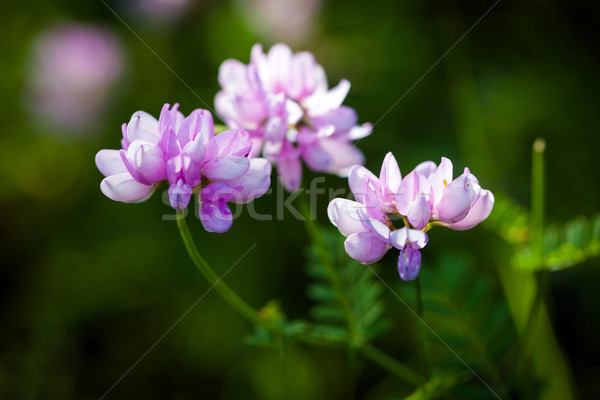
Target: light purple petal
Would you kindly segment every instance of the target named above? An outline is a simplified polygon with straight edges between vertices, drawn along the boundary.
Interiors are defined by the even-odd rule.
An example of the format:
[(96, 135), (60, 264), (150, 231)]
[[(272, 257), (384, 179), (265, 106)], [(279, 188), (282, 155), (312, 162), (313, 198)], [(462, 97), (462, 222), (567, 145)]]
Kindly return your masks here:
[(184, 119), (181, 125), (177, 131), (177, 137), (181, 147), (185, 146), (188, 142), (194, 139), (199, 131), (201, 126), (201, 121), (202, 117), (198, 110), (194, 110), (189, 116)]
[(358, 233), (354, 233), (347, 238), (344, 244), (347, 254), (352, 258), (364, 264), (371, 264), (377, 261), (383, 257), (390, 247), (389, 245), (379, 239), (370, 232), (362, 232)]
[(301, 107), (296, 102), (291, 99), (287, 98), (285, 104), (285, 111), (287, 115), (287, 120), (288, 124), (294, 125), (299, 122), (302, 118), (304, 113)]
[(101, 150), (96, 154), (95, 161), (97, 166), (100, 171), (104, 176), (108, 176), (127, 172), (127, 169), (121, 158), (119, 150)]
[(441, 199), (445, 188), (452, 181), (453, 173), (453, 167), (452, 162), (448, 159), (442, 156), (440, 164), (432, 175), (430, 180), (432, 187), (432, 204), (434, 208), (437, 205)]
[(421, 264), (421, 255), (419, 249), (407, 248), (401, 251), (398, 260), (398, 271), (400, 276), (402, 280), (407, 281), (411, 281), (417, 278), (420, 270)]
[(408, 208), (406, 216), (411, 225), (416, 229), (423, 229), (429, 222), (431, 211), (430, 203), (429, 203), (427, 195), (419, 195), (411, 202)]
[(407, 232), (407, 240), (410, 244), (410, 247), (415, 248), (421, 249), (421, 248), (425, 247), (428, 242), (428, 235), (424, 232), (420, 230), (408, 229)]
[(208, 178), (212, 180), (230, 180), (239, 178), (247, 172), (250, 166), (250, 163), (247, 157), (235, 156), (230, 156), (214, 159), (204, 164), (202, 170), (203, 174)]
[(358, 210), (364, 209), (364, 205), (347, 199), (337, 198), (330, 202), (327, 210), (328, 216), (333, 225), (337, 227), (344, 236), (348, 236), (355, 233), (367, 231), (363, 225), (361, 220), (362, 218)]
[(100, 187), (102, 192), (108, 197), (113, 200), (122, 202), (131, 203), (141, 202), (150, 197), (154, 190), (154, 186), (145, 185), (138, 182), (128, 173), (122, 173), (107, 177), (102, 181)]
[(278, 175), (285, 189), (290, 192), (293, 192), (298, 189), (301, 183), (302, 175), (302, 167), (299, 156), (295, 151), (293, 152), (286, 152), (285, 156), (277, 158), (277, 169)]
[(469, 212), (471, 205), (476, 197), (476, 191), (473, 183), (468, 176), (463, 174), (445, 187), (441, 197), (434, 211), (434, 218), (447, 223), (455, 223), (460, 221), (466, 217)]
[(317, 99), (315, 99), (314, 103), (311, 101), (308, 106), (308, 112), (311, 117), (322, 115), (329, 111), (340, 107), (344, 100), (350, 88), (350, 82), (344, 79), (342, 79), (339, 84)]
[(402, 227), (402, 228), (395, 230), (390, 233), (390, 243), (396, 248), (401, 250), (405, 248), (407, 246), (408, 234), (408, 228), (406, 227)]
[(428, 242), (428, 237), (426, 233), (420, 230), (410, 229), (406, 227), (403, 227), (394, 231), (390, 235), (390, 243), (396, 248), (401, 250), (408, 247), (417, 248), (419, 249), (424, 247)]
[(356, 140), (361, 139), (368, 136), (372, 133), (373, 127), (374, 126), (370, 123), (365, 123), (365, 124), (358, 126), (353, 127), (349, 132), (347, 136), (347, 139), (352, 140)]
[[(149, 143), (138, 140), (131, 144), (127, 151), (127, 159), (134, 167), (136, 171), (136, 174), (140, 174), (144, 179), (141, 183), (146, 183), (145, 181), (153, 183), (158, 182), (165, 179), (165, 165), (163, 153), (160, 148)], [(137, 179), (136, 175), (132, 174), (133, 177)]]
[(212, 201), (204, 201), (200, 200), (199, 202), (200, 206), (199, 215), (202, 225), (208, 232), (223, 233), (227, 231), (231, 228), (233, 220), (231, 211), (226, 202), (222, 201), (210, 202)]
[(365, 167), (361, 165), (355, 165), (349, 170), (348, 179), (348, 183), (356, 201), (364, 204), (365, 200), (364, 196), (363, 187), (365, 176), (373, 182), (377, 182), (378, 178), (370, 171)]
[[(436, 171), (438, 167), (437, 166), (433, 161), (426, 161), (421, 163), (414, 168), (415, 171), (421, 174), (427, 178), (429, 181), (433, 175)], [(453, 173), (450, 173), (450, 179), (452, 174)]]
[(170, 204), (172, 208), (178, 211), (185, 209), (189, 203), (192, 193), (192, 188), (181, 179), (179, 179), (177, 183), (169, 186), (168, 193)]
[(247, 79), (247, 66), (237, 60), (231, 59), (226, 60), (220, 65), (218, 75), (218, 80), (221, 87), (227, 90), (237, 93), (243, 93), (249, 90)]
[(489, 190), (482, 190), (480, 196), (472, 206), (466, 217), (462, 220), (456, 223), (447, 225), (450, 229), (457, 230), (465, 230), (473, 228), (488, 217), (493, 209), (494, 201), (494, 196)]
[(357, 124), (358, 118), (355, 110), (346, 106), (339, 106), (341, 107), (329, 111), (324, 114), (311, 119), (311, 123), (313, 127), (317, 128), (324, 126), (333, 126), (336, 131), (347, 132), (349, 131)]
[(266, 140), (279, 142), (278, 141), (284, 140), (288, 127), (287, 121), (281, 116), (276, 116), (268, 119), (265, 124), (264, 131), (264, 137)]
[(396, 196), (399, 190), (402, 179), (400, 169), (395, 158), (391, 152), (389, 152), (384, 159), (381, 170), (379, 179), (381, 187), (382, 196), (382, 200), (385, 205), (391, 208), (395, 204)]
[(367, 215), (366, 209), (359, 209), (358, 213), (364, 228), (369, 231), (380, 240), (385, 243), (389, 243), (390, 229), (387, 225), (377, 219), (371, 218)]
[(127, 139), (130, 144), (136, 140), (143, 140), (156, 145), (160, 138), (160, 133), (158, 127), (158, 123), (156, 119), (147, 113), (139, 110), (138, 112), (134, 113), (130, 121), (127, 125)]
[(292, 77), (289, 76), (290, 72), (290, 64), (292, 56), (292, 51), (288, 46), (282, 43), (278, 43), (271, 47), (267, 56), (271, 74), (272, 90), (278, 92), (285, 89)]
[(407, 215), (409, 206), (416, 197), (418, 195), (429, 195), (431, 189), (431, 185), (425, 177), (414, 170), (406, 176), (401, 182), (396, 199), (396, 205), (398, 212), (402, 215)]
[(313, 141), (311, 144), (305, 144), (300, 146), (302, 157), (306, 164), (311, 170), (319, 172), (331, 172), (334, 167), (335, 163), (329, 152), (322, 145), (322, 141)]
[(250, 160), (250, 167), (246, 174), (241, 177), (234, 180), (227, 181), (226, 183), (238, 192), (233, 200), (235, 202), (241, 204), (247, 203), (265, 194), (270, 185), (271, 165), (269, 161), (263, 158), (254, 158)]
[(205, 156), (206, 160), (212, 160), (220, 157), (233, 156), (245, 156), (251, 151), (251, 144), (248, 133), (237, 130), (227, 130), (217, 135), (207, 142), (205, 149)]
[(321, 145), (330, 155), (334, 162), (334, 165), (331, 171), (341, 177), (346, 177), (353, 166), (364, 164), (364, 155), (354, 144), (344, 139), (325, 139), (321, 141)]
[(184, 146), (182, 153), (187, 156), (196, 163), (201, 164), (204, 159), (205, 150), (205, 146), (203, 142), (202, 137), (196, 137), (195, 139), (189, 142)]

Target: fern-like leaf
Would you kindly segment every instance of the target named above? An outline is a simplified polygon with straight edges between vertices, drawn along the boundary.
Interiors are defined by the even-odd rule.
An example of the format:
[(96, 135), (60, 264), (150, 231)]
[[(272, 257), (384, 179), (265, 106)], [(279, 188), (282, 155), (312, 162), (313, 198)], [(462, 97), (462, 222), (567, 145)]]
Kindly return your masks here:
[(381, 286), (370, 271), (358, 262), (348, 257), (344, 250), (343, 237), (336, 233), (321, 229), (320, 233), (323, 238), (322, 245), (327, 247), (325, 251), (332, 255), (333, 265), (331, 269), (337, 276), (337, 286), (332, 284), (330, 276), (318, 251), (313, 246), (307, 249), (308, 264), (306, 270), (308, 275), (313, 279), (313, 283), (308, 286), (307, 294), (315, 303), (309, 313), (314, 320), (313, 333), (326, 336), (327, 338), (361, 343), (369, 340), (385, 331), (388, 325), (382, 318), (384, 307), (379, 298), (382, 292)]

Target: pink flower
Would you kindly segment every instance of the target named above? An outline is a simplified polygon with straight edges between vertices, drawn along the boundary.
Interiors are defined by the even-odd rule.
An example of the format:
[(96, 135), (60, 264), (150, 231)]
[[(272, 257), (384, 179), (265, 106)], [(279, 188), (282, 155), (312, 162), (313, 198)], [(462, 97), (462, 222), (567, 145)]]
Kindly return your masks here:
[[(446, 226), (455, 230), (471, 229), (488, 216), (493, 208), (494, 198), (490, 191), (481, 189), (477, 180), (467, 168), (462, 175), (452, 180), (452, 163), (447, 158), (443, 158), (439, 166), (430, 161), (420, 164), (403, 179), (394, 155), (387, 153), (378, 177), (361, 165), (354, 166), (349, 172), (349, 185), (356, 201), (338, 198), (331, 201), (328, 208), (328, 215), (331, 221), (346, 238), (345, 248), (349, 256), (362, 263), (369, 264), (377, 261), (392, 247), (399, 249), (398, 270), (402, 280), (414, 280), (418, 275), (421, 263), (420, 251), (428, 242), (427, 231), (434, 225)], [(398, 229), (394, 225), (391, 216), (401, 216), (406, 225)]]
[(134, 113), (129, 123), (122, 126), (123, 136), (121, 150), (101, 150), (96, 157), (96, 163), (99, 169), (106, 177), (101, 184), (101, 191), (112, 200), (124, 202), (140, 202), (147, 199), (161, 182), (167, 181), (170, 185), (168, 191), (171, 207), (177, 210), (187, 208), (193, 192), (199, 193), (201, 221), (206, 229), (213, 232), (226, 232), (232, 225), (232, 216), (226, 202), (246, 203), (264, 194), (270, 185), (271, 165), (262, 158), (248, 159), (253, 144), (245, 131), (229, 130), (215, 136), (212, 116), (208, 110), (196, 109), (186, 118), (178, 109), (178, 105), (171, 106), (164, 104), (159, 120), (142, 111)]
[(62, 24), (46, 31), (39, 36), (34, 43), (32, 62), (29, 74), (28, 98), (32, 110), (43, 119), (44, 125), (49, 124), (65, 134), (88, 133), (109, 100), (111, 93), (124, 70), (124, 57), (122, 48), (117, 38), (111, 31), (93, 26), (73, 24)]
[(334, 173), (346, 177), (351, 167), (364, 161), (363, 154), (353, 145), (352, 141), (368, 136), (372, 129), (371, 124), (357, 125), (358, 119), (354, 109), (342, 105), (351, 85), (344, 79), (335, 87), (329, 90), (324, 70), (309, 52), (292, 53), (288, 46), (281, 44), (274, 45), (266, 55), (261, 46), (257, 44), (252, 48), (250, 64), (245, 65), (236, 60), (227, 60), (220, 66), (219, 79), (222, 90), (216, 95), (215, 104), (217, 112), (229, 127), (246, 130), (261, 147), (258, 151), (276, 166), (281, 180), (287, 190), (295, 191), (301, 183), (301, 158), (313, 171)]

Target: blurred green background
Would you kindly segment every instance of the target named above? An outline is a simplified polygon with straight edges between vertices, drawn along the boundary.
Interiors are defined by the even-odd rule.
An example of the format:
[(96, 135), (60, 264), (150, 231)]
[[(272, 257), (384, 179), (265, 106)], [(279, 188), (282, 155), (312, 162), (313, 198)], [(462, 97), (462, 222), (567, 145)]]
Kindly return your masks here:
[[(247, 63), (252, 44), (286, 42), (296, 51), (310, 50), (327, 72), (331, 86), (344, 77), (353, 83), (345, 103), (358, 111), (360, 122), (377, 122), (373, 134), (359, 142), (369, 168), (377, 172), (386, 153), (392, 150), (405, 174), (422, 160), (450, 157), (457, 171), (468, 165), (486, 189), (505, 194), (527, 207), (530, 200), (530, 157), (532, 140), (543, 136), (547, 140), (546, 222), (560, 224), (578, 215), (591, 215), (599, 210), (598, 125), (600, 6), (585, 1), (502, 1), (413, 88), (426, 71), (492, 6), (493, 2), (442, 1), (386, 1), (348, 2), (339, 0), (285, 1), (223, 1), (155, 1), (146, 6), (129, 1), (106, 1), (118, 17), (101, 1), (31, 1), (0, 4), (1, 64), (0, 200), (3, 211), (0, 281), (0, 398), (10, 399), (98, 399), (210, 288), (186, 255), (175, 222), (161, 217), (172, 212), (158, 194), (143, 204), (133, 205), (111, 202), (98, 190), (102, 177), (94, 165), (94, 154), (102, 148), (119, 148), (120, 125), (139, 109), (158, 115), (163, 103), (180, 102), (183, 113), (213, 105), (219, 64), (229, 57)], [(106, 399), (373, 399), (395, 394), (383, 371), (365, 361), (349, 362), (346, 352), (296, 345), (284, 357), (275, 350), (248, 346), (243, 341), (253, 328), (211, 291), (107, 394)], [(305, 251), (308, 240), (302, 223), (286, 212), (283, 221), (254, 221), (244, 212), (227, 234), (208, 234), (194, 218), (188, 221), (198, 245), (217, 272), (223, 273), (254, 244), (258, 243), (227, 276), (226, 281), (257, 308), (276, 298), (290, 318), (305, 317), (311, 304), (306, 295)], [(103, 97), (88, 120), (76, 126), (36, 112), (33, 99), (36, 95), (36, 42), (60, 24), (82, 24), (101, 28), (115, 38), (121, 69), (115, 81), (90, 92)], [(581, 398), (598, 398), (600, 370), (599, 267), (597, 259), (550, 275), (555, 330), (570, 363)], [(423, 269), (442, 263), (448, 256), (468, 258), (485, 275), (496, 281), (494, 266), (508, 249), (493, 231), (481, 227), (465, 232), (434, 230), (423, 257)], [(392, 329), (380, 340), (383, 347), (400, 359), (411, 353), (414, 341), (405, 337), (414, 329), (414, 317), (391, 293), (384, 293)], [(395, 290), (401, 287), (391, 254), (381, 261), (382, 276)], [(254, 201), (256, 210), (274, 215), (278, 197), (274, 194)], [(323, 226), (330, 227), (325, 212), (328, 199), (321, 198), (317, 216)], [(347, 188), (346, 180), (328, 176), (324, 187)], [(73, 104), (73, 113), (93, 95), (86, 93)], [(305, 182), (316, 175), (305, 170)], [(411, 88), (391, 111), (390, 107)]]

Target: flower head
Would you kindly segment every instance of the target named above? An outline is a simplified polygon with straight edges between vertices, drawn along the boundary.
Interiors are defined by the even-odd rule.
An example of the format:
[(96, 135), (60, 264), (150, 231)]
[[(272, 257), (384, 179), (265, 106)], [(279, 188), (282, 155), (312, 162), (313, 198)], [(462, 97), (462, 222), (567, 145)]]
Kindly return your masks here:
[(252, 48), (250, 64), (245, 65), (236, 60), (227, 60), (220, 66), (219, 80), (222, 90), (215, 96), (216, 111), (230, 127), (247, 131), (257, 145), (253, 155), (262, 153), (268, 160), (277, 166), (280, 179), (287, 190), (295, 191), (301, 183), (301, 158), (313, 171), (334, 173), (345, 177), (353, 165), (363, 163), (364, 158), (361, 152), (353, 146), (352, 141), (370, 135), (372, 128), (371, 124), (357, 125), (357, 114), (352, 108), (342, 105), (350, 87), (348, 80), (343, 80), (335, 87), (329, 90), (324, 69), (315, 60), (312, 54), (307, 52), (294, 53), (284, 44), (274, 45), (266, 55), (258, 44)]
[(146, 200), (161, 182), (169, 183), (168, 195), (171, 207), (178, 211), (187, 207), (193, 192), (199, 193), (201, 222), (208, 231), (225, 232), (231, 227), (232, 217), (226, 202), (246, 203), (264, 194), (270, 185), (270, 164), (262, 158), (248, 159), (253, 144), (246, 132), (231, 129), (215, 136), (212, 116), (208, 110), (196, 109), (186, 118), (178, 109), (178, 103), (171, 107), (165, 104), (158, 120), (142, 110), (134, 113), (129, 123), (122, 126), (123, 136), (121, 150), (101, 150), (96, 157), (96, 163), (99, 169), (106, 177), (101, 184), (101, 191), (112, 200), (124, 202), (140, 202)]
[[(444, 157), (439, 166), (430, 161), (419, 164), (414, 170), (403, 178), (394, 156), (389, 152), (383, 163), (379, 178), (360, 164), (354, 167), (349, 172), (349, 185), (356, 201), (338, 198), (331, 201), (328, 208), (328, 215), (331, 221), (346, 238), (345, 248), (349, 256), (365, 264), (376, 262), (393, 246), (401, 251), (398, 260), (398, 270), (402, 280), (414, 280), (418, 275), (421, 264), (420, 250), (428, 243), (427, 231), (434, 225), (445, 226), (455, 230), (463, 230), (472, 228), (485, 219), (491, 212), (494, 202), (494, 196), (490, 191), (482, 189), (474, 175), (466, 167), (463, 174), (455, 179), (452, 178), (452, 162)], [(401, 217), (405, 226), (398, 228), (394, 226), (391, 216)]]

